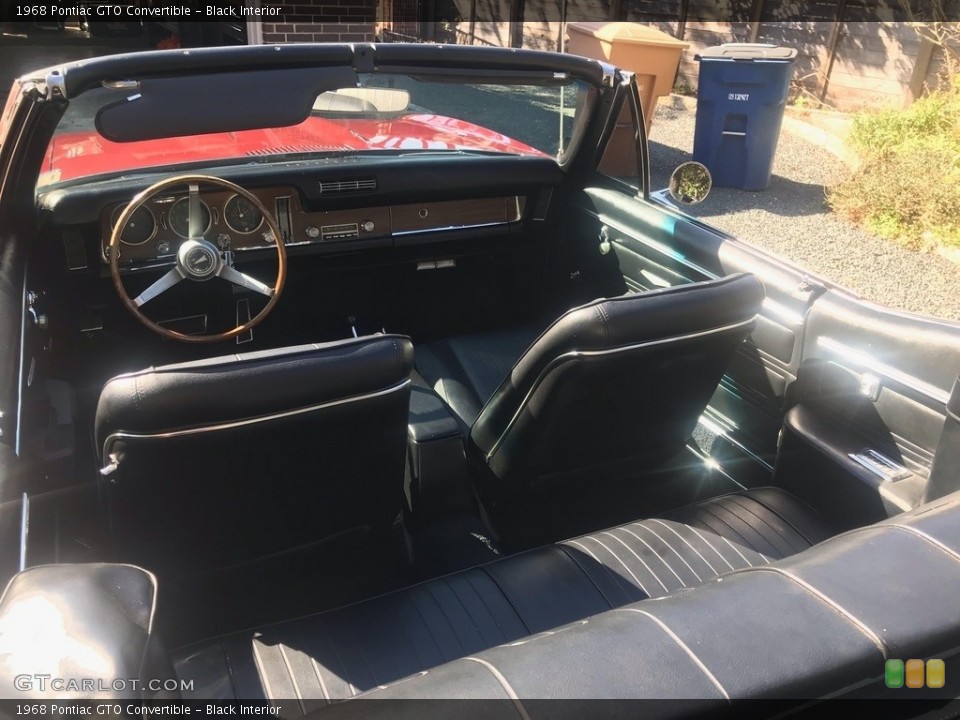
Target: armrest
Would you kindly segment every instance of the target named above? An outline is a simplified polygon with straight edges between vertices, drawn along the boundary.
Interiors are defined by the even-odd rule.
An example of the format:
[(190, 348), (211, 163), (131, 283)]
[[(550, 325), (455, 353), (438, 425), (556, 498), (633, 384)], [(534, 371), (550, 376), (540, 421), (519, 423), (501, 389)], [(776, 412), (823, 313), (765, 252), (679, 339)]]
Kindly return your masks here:
[(469, 481), (463, 443), (466, 430), (418, 372), (414, 371), (411, 376), (412, 381), (408, 430), (410, 466), (410, 472), (405, 482), (405, 492), (410, 509), (420, 518), (439, 517), (445, 514), (469, 511), (473, 508), (473, 493)]
[(418, 372), (413, 371), (411, 375), (412, 386), (411, 387), (409, 425), (408, 433), (413, 442), (420, 443), (461, 434), (461, 427), (451, 412), (435, 392)]
[[(136, 566), (116, 564), (63, 564), (31, 568), (16, 575), (9, 583), (0, 602), (0, 684), (6, 697), (73, 699), (131, 699), (168, 698), (176, 695), (163, 690), (164, 683), (176, 678), (172, 665), (155, 636), (156, 577)], [(138, 688), (131, 679), (141, 680)]]

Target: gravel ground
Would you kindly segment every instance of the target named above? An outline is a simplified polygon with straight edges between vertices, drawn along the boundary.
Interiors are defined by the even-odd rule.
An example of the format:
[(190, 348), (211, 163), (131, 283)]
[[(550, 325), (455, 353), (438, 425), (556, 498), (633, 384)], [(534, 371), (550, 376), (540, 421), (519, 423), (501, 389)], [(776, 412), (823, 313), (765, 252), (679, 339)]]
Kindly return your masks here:
[[(832, 213), (825, 202), (824, 185), (829, 185), (846, 172), (844, 164), (831, 153), (786, 130), (781, 133), (770, 188), (759, 193), (716, 187), (702, 204), (684, 207), (684, 212), (747, 241), (786, 258), (870, 300), (896, 308), (960, 321), (960, 266), (936, 254), (918, 253), (873, 236)], [(691, 158), (696, 113), (686, 108), (678, 98), (661, 98), (650, 136), (652, 188), (666, 188), (672, 168)]]

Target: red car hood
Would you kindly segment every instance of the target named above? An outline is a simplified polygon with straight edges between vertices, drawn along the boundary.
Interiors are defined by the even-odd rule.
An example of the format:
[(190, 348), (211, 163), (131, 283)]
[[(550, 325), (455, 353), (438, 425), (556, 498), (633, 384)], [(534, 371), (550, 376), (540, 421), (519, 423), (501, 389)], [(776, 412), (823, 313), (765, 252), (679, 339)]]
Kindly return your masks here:
[(175, 164), (283, 154), (375, 150), (465, 149), (545, 156), (541, 151), (494, 131), (463, 121), (439, 115), (415, 114), (389, 120), (309, 118), (298, 126), (210, 134), (122, 143), (111, 142), (95, 131), (63, 132), (55, 134), (46, 155), (41, 184), (57, 183), (81, 177)]

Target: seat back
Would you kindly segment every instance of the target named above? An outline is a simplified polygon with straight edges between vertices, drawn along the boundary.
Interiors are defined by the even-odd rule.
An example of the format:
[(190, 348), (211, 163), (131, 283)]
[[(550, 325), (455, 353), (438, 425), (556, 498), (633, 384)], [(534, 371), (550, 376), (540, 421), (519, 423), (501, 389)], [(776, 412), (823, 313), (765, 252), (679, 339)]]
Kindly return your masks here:
[(210, 569), (345, 536), (387, 532), (401, 511), (412, 345), (408, 337), (381, 335), (319, 345), (305, 345), (154, 368), (113, 378), (102, 389), (96, 416), (96, 439), (101, 455), (110, 519), (119, 556), (158, 571)]
[(681, 451), (718, 384), (734, 350), (751, 330), (763, 296), (762, 284), (751, 275), (740, 274), (713, 281), (684, 285), (657, 291), (598, 300), (572, 310), (560, 317), (532, 344), (482, 410), (470, 433), (471, 451), (489, 470), (502, 491), (549, 484), (589, 469), (592, 478), (608, 473), (622, 476), (647, 470)]

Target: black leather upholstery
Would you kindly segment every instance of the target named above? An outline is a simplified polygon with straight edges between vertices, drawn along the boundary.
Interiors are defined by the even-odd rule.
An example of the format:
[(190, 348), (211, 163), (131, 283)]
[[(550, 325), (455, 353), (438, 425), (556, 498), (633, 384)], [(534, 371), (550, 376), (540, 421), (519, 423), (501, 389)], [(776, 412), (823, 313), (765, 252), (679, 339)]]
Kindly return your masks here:
[[(8, 585), (0, 603), (0, 697), (22, 700), (37, 698), (55, 698), (59, 700), (109, 698), (144, 699), (177, 697), (178, 693), (162, 682), (176, 680), (173, 668), (154, 631), (156, 580), (149, 572), (128, 565), (79, 564), (43, 566), (29, 569), (15, 576)], [(136, 689), (129, 679), (157, 680)], [(124, 685), (113, 687), (117, 679), (124, 679)]]
[(530, 326), (500, 331), (493, 331), (453, 337), (416, 346), (416, 363), (418, 370), (435, 391), (453, 411), (466, 431), (473, 424), (484, 405), (510, 373), (515, 362), (538, 336), (542, 329)]
[(253, 697), (300, 698), (304, 713), (330, 699), (347, 698), (374, 687), (504, 643), (508, 643), (645, 598), (660, 597), (738, 569), (761, 566), (801, 550), (830, 536), (813, 511), (777, 489), (765, 488), (720, 498), (681, 510), (668, 518), (643, 521), (520, 554), (331, 612), (213, 640), (177, 652), (175, 662), (180, 677), (194, 679), (196, 697)]
[[(750, 698), (810, 699), (855, 692), (862, 696), (880, 696), (884, 691), (884, 660), (891, 658), (945, 658), (948, 668), (960, 645), (960, 622), (956, 601), (960, 580), (960, 492), (880, 524), (851, 531), (777, 563), (737, 571), (661, 599), (635, 603), (512, 645), (503, 645), (366, 694), (379, 700), (394, 698), (474, 697), (515, 699), (521, 709), (526, 698), (688, 698), (704, 702), (667, 707), (682, 716), (710, 709), (713, 702)], [(343, 713), (372, 717), (391, 703), (362, 703), (341, 705)], [(926, 697), (956, 697), (949, 686), (943, 691), (926, 690)], [(440, 707), (439, 718), (453, 713), (456, 707)]]
[(113, 378), (102, 390), (97, 411), (96, 434), (105, 467), (115, 462), (116, 470), (107, 476), (112, 524), (120, 557), (159, 571), (169, 568), (181, 572), (221, 566), (342, 535), (367, 535), (387, 530), (401, 512), (412, 346), (407, 337), (383, 335), (318, 345), (308, 345), (161, 367)]
[(606, 471), (621, 475), (649, 469), (682, 450), (737, 346), (749, 333), (763, 297), (762, 284), (751, 275), (737, 275), (714, 281), (684, 285), (657, 291), (598, 300), (565, 313), (519, 354), (530, 335), (529, 331), (453, 338), (417, 349), (417, 368), (469, 427), (469, 446), (473, 458), (488, 469), (496, 496), (588, 472), (594, 482)]

